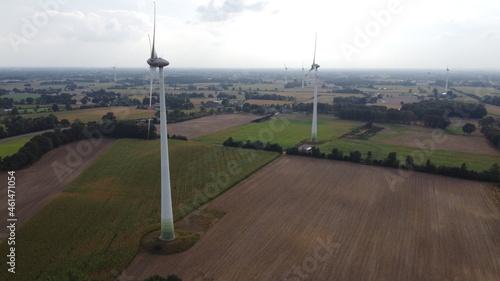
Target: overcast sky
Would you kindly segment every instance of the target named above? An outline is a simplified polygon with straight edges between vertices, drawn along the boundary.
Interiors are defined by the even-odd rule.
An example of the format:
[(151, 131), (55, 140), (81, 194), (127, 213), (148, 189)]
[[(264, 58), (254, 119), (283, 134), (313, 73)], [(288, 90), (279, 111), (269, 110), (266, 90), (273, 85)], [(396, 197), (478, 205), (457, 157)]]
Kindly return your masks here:
[[(442, 69), (449, 65), (450, 69), (500, 69), (500, 0), (355, 0), (350, 1), (300, 0), (157, 0), (157, 35), (156, 48), (159, 55), (170, 61), (170, 67), (229, 68), (283, 68), (283, 63), (292, 69), (309, 68), (313, 59), (315, 33), (318, 37), (316, 61), (323, 68), (403, 68)], [(153, 1), (132, 0), (20, 0), (16, 1), (2, 1), (0, 5), (0, 67), (113, 67), (147, 67), (146, 61), (150, 53), (148, 34), (153, 35)]]

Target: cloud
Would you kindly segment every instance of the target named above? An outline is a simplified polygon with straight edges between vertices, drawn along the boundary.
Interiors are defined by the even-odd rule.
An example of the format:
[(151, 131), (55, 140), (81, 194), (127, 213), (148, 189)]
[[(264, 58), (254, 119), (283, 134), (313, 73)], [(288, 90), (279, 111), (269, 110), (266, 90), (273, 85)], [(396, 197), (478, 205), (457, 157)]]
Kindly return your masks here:
[(92, 13), (84, 13), (76, 11), (72, 12), (63, 12), (51, 11), (50, 14), (61, 28), (58, 35), (66, 39), (73, 38), (85, 42), (123, 42), (135, 40), (139, 37), (144, 36), (146, 30), (150, 30), (150, 24), (148, 16), (144, 14), (132, 11), (118, 10), (103, 10)]
[(253, 12), (258, 12), (264, 9), (267, 3), (262, 1), (256, 2), (252, 4), (245, 4), (245, 0), (225, 0), (221, 3), (215, 0), (211, 0), (207, 5), (203, 5), (199, 6), (196, 10), (199, 14), (201, 20), (209, 22), (219, 22), (226, 21), (232, 18), (234, 15), (248, 11)]

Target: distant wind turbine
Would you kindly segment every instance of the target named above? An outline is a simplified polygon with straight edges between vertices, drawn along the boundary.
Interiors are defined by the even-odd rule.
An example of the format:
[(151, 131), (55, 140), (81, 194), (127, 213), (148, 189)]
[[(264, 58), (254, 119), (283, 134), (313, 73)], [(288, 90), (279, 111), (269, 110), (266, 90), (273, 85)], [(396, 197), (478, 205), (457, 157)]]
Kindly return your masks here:
[(113, 68), (114, 70), (114, 83), (116, 84), (117, 83), (116, 72), (116, 63)]
[(447, 72), (446, 81), (445, 88), (445, 92), (442, 94), (445, 95), (448, 93), (448, 89), (449, 73), (449, 68), (448, 65), (446, 70)]
[[(302, 74), (304, 77), (304, 66), (302, 62)], [(302, 88), (304, 88), (304, 79), (302, 79)]]
[(287, 83), (288, 78), (288, 69), (285, 63), (284, 65), (286, 73), (285, 82), (285, 86), (288, 82)]
[(314, 70), (315, 72), (315, 82), (314, 91), (313, 110), (312, 131), (311, 141), (313, 142), (317, 142), (317, 101), (318, 99), (317, 95), (318, 87), (318, 68), (320, 67), (315, 61), (316, 52), (317, 40), (317, 34), (316, 34), (314, 51), (313, 62), (309, 71), (304, 77), (303, 82), (307, 76), (310, 72)]
[(156, 6), (154, 3), (154, 28), (152, 45), (151, 50), (151, 57), (146, 61), (150, 66), (150, 101), (152, 96), (153, 78), (156, 68), (159, 68), (160, 103), (160, 107), (161, 153), (161, 227), (159, 240), (168, 241), (175, 239), (173, 216), (170, 180), (169, 159), (168, 150), (167, 127), (166, 110), (164, 77), (163, 68), (169, 65), (168, 61), (162, 58), (158, 57), (155, 48), (156, 11)]

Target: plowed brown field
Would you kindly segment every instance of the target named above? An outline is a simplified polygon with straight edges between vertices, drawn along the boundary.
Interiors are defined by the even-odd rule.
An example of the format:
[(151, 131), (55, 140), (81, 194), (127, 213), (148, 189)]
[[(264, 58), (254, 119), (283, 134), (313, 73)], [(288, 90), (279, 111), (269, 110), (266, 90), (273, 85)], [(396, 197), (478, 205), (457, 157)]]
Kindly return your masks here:
[(140, 280), (153, 274), (176, 274), (185, 281), (200, 280), (395, 280), (449, 281), (454, 280), (500, 280), (500, 213), (489, 194), (489, 190), (480, 183), (433, 175), (414, 173), (391, 186), (388, 175), (399, 171), (348, 163), (302, 157), (285, 156), (257, 173), (207, 206), (227, 211), (226, 215), (209, 230), (195, 246), (183, 253), (170, 256), (158, 256), (140, 253), (121, 275), (121, 280)]
[[(216, 115), (199, 118), (178, 123), (168, 124), (167, 128), (169, 135), (180, 135), (185, 136), (189, 139), (194, 139), (205, 135), (210, 134), (236, 126), (244, 124), (259, 118), (261, 116), (250, 114), (223, 114), (219, 115)], [(159, 124), (157, 127), (159, 134)]]
[[(16, 171), (15, 175), (16, 179), (15, 196), (16, 203), (15, 214), (15, 218), (17, 218), (16, 227), (20, 226), (28, 219), (50, 201), (54, 195), (61, 191), (64, 187), (70, 183), (89, 165), (97, 158), (97, 156), (112, 144), (114, 140), (106, 139), (95, 139), (91, 141), (84, 140), (61, 146), (47, 153), (39, 160), (28, 168)], [(8, 212), (7, 207), (7, 172), (0, 172), (0, 192), (2, 199), (0, 203), (0, 241), (7, 237), (8, 233), (7, 224)]]

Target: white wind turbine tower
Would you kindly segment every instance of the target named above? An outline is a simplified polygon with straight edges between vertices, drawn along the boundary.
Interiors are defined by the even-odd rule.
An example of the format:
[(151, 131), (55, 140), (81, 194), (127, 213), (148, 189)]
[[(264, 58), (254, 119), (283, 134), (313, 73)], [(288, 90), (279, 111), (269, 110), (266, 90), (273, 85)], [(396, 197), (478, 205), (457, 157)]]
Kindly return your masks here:
[(150, 66), (150, 94), (152, 93), (153, 79), (156, 68), (159, 68), (160, 103), (160, 124), (161, 136), (160, 140), (161, 144), (161, 227), (159, 240), (168, 241), (175, 239), (172, 205), (170, 181), (169, 159), (168, 150), (167, 127), (165, 95), (164, 74), (162, 69), (170, 64), (167, 60), (158, 57), (155, 48), (156, 11), (156, 4), (154, 7), (154, 29), (151, 56), (147, 61)]
[(116, 74), (116, 63), (113, 68), (114, 70), (114, 83), (116, 84), (117, 83)]
[(317, 40), (317, 35), (316, 35), (314, 52), (313, 61), (313, 62), (309, 71), (304, 77), (302, 82), (304, 83), (304, 80), (310, 72), (314, 70), (315, 72), (315, 82), (314, 91), (313, 110), (312, 131), (311, 141), (313, 142), (317, 142), (317, 104), (318, 96), (317, 98), (318, 84), (318, 68), (320, 67), (315, 61), (316, 50)]
[[(304, 75), (304, 66), (302, 63), (302, 75)], [(302, 79), (302, 88), (304, 88), (304, 79)]]
[(446, 70), (447, 72), (446, 81), (445, 88), (445, 92), (442, 94), (445, 95), (448, 93), (448, 89), (449, 73), (449, 68), (448, 65)]
[(285, 86), (288, 82), (287, 83), (288, 80), (288, 69), (285, 63), (284, 65), (286, 73), (285, 82)]

